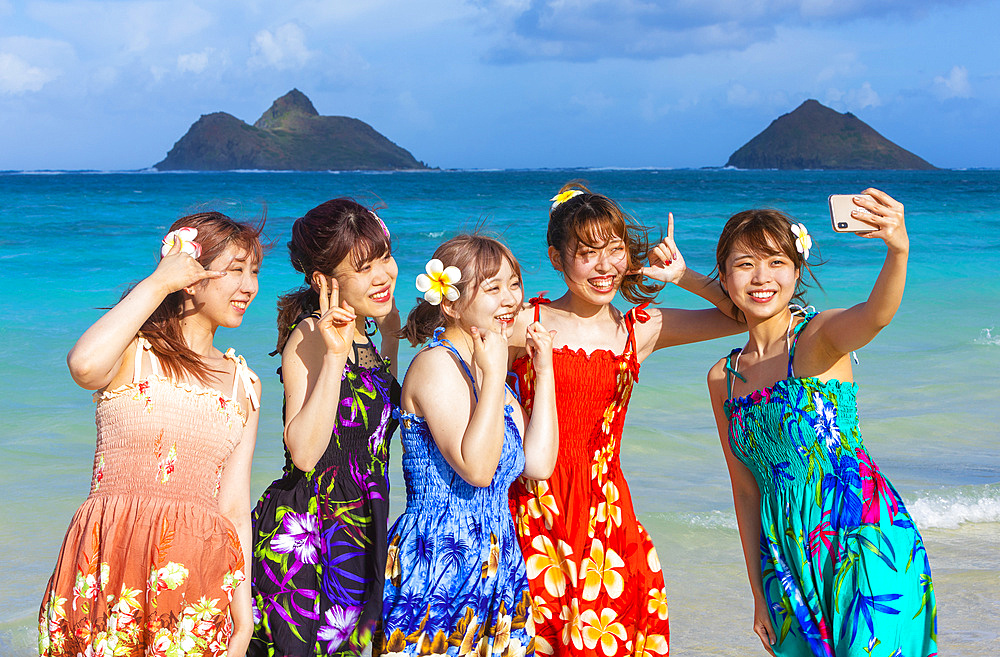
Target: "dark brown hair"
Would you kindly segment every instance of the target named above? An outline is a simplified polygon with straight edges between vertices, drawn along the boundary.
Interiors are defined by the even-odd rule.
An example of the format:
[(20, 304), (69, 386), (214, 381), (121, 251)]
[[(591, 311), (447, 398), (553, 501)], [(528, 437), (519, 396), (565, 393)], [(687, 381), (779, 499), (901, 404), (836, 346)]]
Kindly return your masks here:
[[(432, 255), (446, 266), (456, 266), (462, 275), (456, 286), (461, 294), (455, 305), (460, 309), (467, 306), (476, 295), (482, 282), (497, 274), (506, 258), (517, 277), (521, 278), (521, 270), (518, 262), (508, 247), (497, 239), (476, 232), (469, 234), (459, 234), (440, 245)], [(435, 329), (446, 325), (447, 319), (440, 305), (432, 305), (421, 297), (409, 314), (399, 336), (406, 339), (414, 346), (424, 342), (433, 335)]]
[(315, 271), (329, 276), (344, 259), (350, 256), (352, 265), (359, 270), (365, 263), (391, 254), (391, 242), (381, 221), (372, 210), (348, 198), (337, 198), (320, 204), (295, 221), (292, 228), (292, 238), (287, 244), (292, 266), (304, 275), (305, 285), (278, 298), (278, 329), (277, 352), (282, 351), (295, 323), (302, 314), (314, 312), (319, 309), (319, 294), (312, 286), (312, 276)]
[(547, 234), (547, 244), (558, 251), (561, 259), (573, 256), (570, 250), (580, 243), (593, 248), (599, 248), (612, 236), (617, 236), (624, 242), (627, 255), (626, 270), (619, 288), (623, 297), (633, 304), (652, 302), (663, 285), (656, 283), (647, 283), (641, 273), (627, 273), (638, 269), (647, 257), (650, 247), (648, 236), (650, 229), (629, 216), (616, 202), (605, 196), (593, 193), (580, 181), (570, 181), (560, 189), (559, 193), (575, 190), (581, 193), (561, 203), (550, 210)]
[[(153, 312), (140, 329), (141, 335), (148, 339), (167, 375), (173, 378), (181, 378), (186, 374), (204, 383), (212, 369), (208, 368), (197, 354), (188, 347), (183, 337), (180, 321), (184, 298), (183, 289), (168, 295)], [(202, 249), (198, 262), (206, 268), (231, 245), (245, 251), (249, 260), (256, 265), (261, 262), (265, 248), (260, 241), (265, 221), (265, 217), (255, 224), (238, 222), (218, 212), (211, 211), (197, 213), (180, 218), (171, 225), (170, 231), (185, 227), (197, 228), (198, 232), (196, 240)]]
[(795, 237), (791, 230), (791, 226), (796, 223), (792, 218), (780, 211), (773, 209), (751, 209), (734, 214), (726, 223), (719, 238), (716, 251), (716, 278), (720, 277), (721, 273), (726, 271), (726, 263), (735, 248), (742, 247), (754, 254), (765, 256), (783, 255), (791, 261), (799, 274), (792, 300), (801, 304), (805, 304), (804, 295), (809, 284), (805, 279), (806, 272), (818, 288), (822, 288), (809, 265), (796, 248)]

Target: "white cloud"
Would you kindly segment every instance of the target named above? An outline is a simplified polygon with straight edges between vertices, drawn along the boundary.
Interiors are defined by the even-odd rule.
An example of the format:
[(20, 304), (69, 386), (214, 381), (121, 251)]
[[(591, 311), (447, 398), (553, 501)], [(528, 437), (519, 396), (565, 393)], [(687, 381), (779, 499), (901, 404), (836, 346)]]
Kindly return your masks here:
[(759, 91), (751, 91), (741, 84), (736, 83), (730, 86), (727, 92), (727, 102), (732, 105), (743, 107), (751, 107), (760, 103), (761, 99), (761, 95)]
[(214, 51), (212, 48), (207, 48), (200, 52), (196, 52), (179, 55), (177, 59), (177, 68), (181, 73), (188, 72), (198, 74), (204, 72), (208, 66), (210, 58)]
[(879, 107), (882, 103), (880, 97), (874, 90), (869, 82), (865, 81), (860, 88), (849, 91), (843, 98), (847, 105), (853, 109), (862, 110), (871, 107)]
[(249, 62), (252, 66), (284, 70), (303, 67), (314, 55), (307, 47), (305, 34), (299, 26), (293, 23), (286, 23), (272, 32), (268, 30), (262, 30), (255, 35), (251, 47), (252, 54)]
[(972, 97), (972, 89), (969, 81), (967, 68), (957, 65), (952, 68), (947, 77), (941, 76), (935, 76), (933, 85), (935, 93), (938, 97), (943, 99), (956, 98), (968, 98)]
[(47, 83), (58, 76), (58, 72), (31, 65), (23, 59), (16, 55), (11, 53), (0, 52), (0, 94), (18, 95), (28, 92), (37, 92)]

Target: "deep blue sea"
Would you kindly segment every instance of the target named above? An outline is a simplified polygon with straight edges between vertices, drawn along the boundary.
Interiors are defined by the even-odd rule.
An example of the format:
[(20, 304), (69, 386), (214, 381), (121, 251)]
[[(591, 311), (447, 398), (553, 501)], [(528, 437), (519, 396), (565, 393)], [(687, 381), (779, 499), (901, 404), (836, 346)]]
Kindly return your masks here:
[[(894, 322), (863, 350), (855, 368), (863, 430), (869, 451), (902, 494), (926, 541), (937, 593), (941, 655), (1000, 654), (1000, 346), (1000, 171), (868, 172), (792, 172), (716, 170), (547, 170), (539, 171), (439, 171), (403, 173), (0, 173), (0, 538), (0, 655), (33, 655), (38, 604), (68, 522), (88, 492), (94, 448), (94, 409), (90, 393), (75, 386), (66, 369), (65, 355), (76, 339), (125, 288), (154, 269), (161, 237), (175, 218), (200, 209), (216, 209), (242, 220), (267, 215), (267, 233), (275, 244), (260, 273), (260, 292), (239, 330), (219, 332), (217, 345), (235, 347), (263, 377), (264, 398), (253, 480), (256, 495), (281, 469), (280, 384), (274, 372), (275, 298), (302, 281), (289, 265), (285, 245), (294, 219), (324, 200), (343, 195), (383, 206), (400, 269), (397, 300), (405, 314), (417, 294), (411, 283), (438, 244), (455, 233), (482, 225), (507, 241), (522, 264), (527, 292), (563, 289), (544, 256), (548, 201), (566, 180), (579, 179), (617, 200), (644, 225), (665, 227), (668, 210), (675, 214), (677, 241), (690, 267), (709, 273), (718, 232), (730, 214), (751, 207), (777, 207), (808, 225), (823, 264), (815, 270), (824, 289), (813, 289), (809, 301), (820, 310), (864, 301), (884, 259), (884, 243), (831, 232), (826, 200), (830, 193), (855, 193), (872, 184), (904, 202), (912, 248), (906, 296)], [(657, 546), (666, 576), (670, 606), (672, 655), (763, 655), (751, 630), (752, 610), (727, 476), (705, 388), (709, 365), (744, 340), (735, 337), (657, 352), (645, 362), (628, 417), (622, 457), (639, 515)], [(660, 293), (660, 305), (697, 308), (705, 304), (677, 288)], [(398, 514), (404, 503), (398, 444), (394, 442), (393, 509)], [(414, 351), (402, 350), (401, 372)]]

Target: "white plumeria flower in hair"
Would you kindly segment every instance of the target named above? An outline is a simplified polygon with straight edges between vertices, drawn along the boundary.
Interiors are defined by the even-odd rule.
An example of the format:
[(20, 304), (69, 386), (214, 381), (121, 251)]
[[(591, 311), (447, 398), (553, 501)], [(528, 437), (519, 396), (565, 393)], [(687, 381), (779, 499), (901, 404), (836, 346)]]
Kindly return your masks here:
[(436, 258), (432, 258), (425, 267), (426, 274), (419, 274), (416, 279), (416, 287), (419, 291), (424, 292), (424, 300), (433, 305), (439, 305), (444, 297), (453, 302), (459, 298), (460, 292), (454, 284), (461, 280), (461, 271), (455, 266), (445, 267), (442, 261)]
[(813, 243), (812, 239), (807, 230), (804, 224), (800, 223), (794, 224), (791, 224), (791, 230), (795, 237), (795, 242), (796, 250), (802, 255), (803, 260), (807, 260)]
[(201, 247), (199, 243), (194, 241), (198, 233), (198, 229), (191, 227), (183, 227), (168, 233), (163, 239), (160, 254), (164, 258), (173, 246), (175, 239), (180, 240), (180, 252), (189, 254), (196, 259), (200, 257), (201, 253)]

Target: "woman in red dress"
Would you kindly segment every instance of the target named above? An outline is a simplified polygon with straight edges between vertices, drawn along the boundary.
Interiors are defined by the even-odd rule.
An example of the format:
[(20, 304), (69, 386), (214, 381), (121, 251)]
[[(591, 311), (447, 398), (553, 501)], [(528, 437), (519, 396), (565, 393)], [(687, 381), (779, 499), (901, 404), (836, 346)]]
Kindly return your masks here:
[[(545, 326), (556, 331), (553, 351), (559, 428), (559, 453), (555, 473), (545, 481), (517, 480), (510, 489), (511, 506), (527, 566), (537, 629), (536, 652), (544, 655), (661, 657), (669, 653), (669, 628), (664, 580), (654, 545), (635, 515), (630, 495), (620, 464), (620, 445), (629, 398), (642, 361), (656, 349), (738, 333), (746, 328), (717, 310), (645, 309), (664, 283), (674, 283), (717, 304), (726, 303), (723, 291), (709, 279), (687, 269), (672, 239), (672, 214), (669, 219), (667, 238), (650, 250), (646, 237), (647, 229), (631, 220), (614, 201), (575, 183), (568, 183), (553, 200), (547, 235), (549, 257), (553, 267), (562, 274), (568, 290), (556, 300), (533, 299), (534, 313), (521, 313), (518, 321), (523, 324), (541, 318)], [(534, 390), (530, 358), (521, 352), (513, 363), (523, 404), (529, 413)], [(611, 304), (618, 291), (635, 307), (624, 314)], [(648, 257), (649, 267), (639, 266)]]

